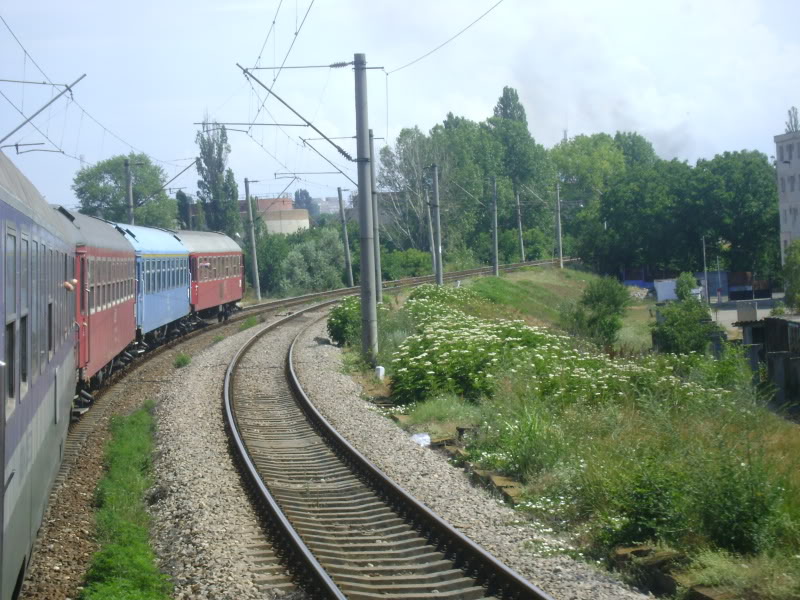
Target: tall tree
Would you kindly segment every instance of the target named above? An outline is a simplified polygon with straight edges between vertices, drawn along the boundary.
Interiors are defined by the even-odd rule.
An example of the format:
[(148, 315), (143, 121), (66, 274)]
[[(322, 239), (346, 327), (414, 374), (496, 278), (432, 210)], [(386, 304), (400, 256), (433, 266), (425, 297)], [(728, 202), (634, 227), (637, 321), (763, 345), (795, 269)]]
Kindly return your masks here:
[(320, 211), (319, 205), (312, 198), (309, 192), (304, 189), (297, 189), (294, 194), (294, 208), (299, 209), (305, 209), (309, 212), (309, 217), (313, 218), (319, 215)]
[(791, 133), (800, 131), (800, 120), (798, 117), (798, 111), (797, 107), (793, 106), (788, 110), (788, 121), (786, 122), (786, 126), (785, 133)]
[(191, 210), (192, 206), (189, 196), (179, 189), (176, 194), (176, 199), (178, 210), (178, 215), (180, 227), (187, 230), (192, 228)]
[(195, 161), (200, 178), (197, 183), (198, 189), (198, 198), (202, 204), (207, 227), (214, 231), (221, 231), (233, 237), (241, 230), (238, 196), (238, 188), (232, 170), (227, 167), (227, 160), (231, 149), (229, 144), (225, 127), (214, 122), (205, 130), (197, 133), (196, 139), (199, 149), (199, 155)]
[(635, 132), (623, 132), (617, 131), (614, 137), (615, 142), (622, 152), (624, 156), (626, 165), (629, 167), (635, 165), (652, 166), (658, 159), (652, 144), (643, 136)]
[(124, 163), (126, 159), (130, 160), (133, 192), (134, 213), (136, 224), (171, 228), (175, 227), (176, 208), (175, 201), (169, 198), (162, 188), (166, 180), (165, 172), (145, 154), (130, 153), (129, 155), (118, 155), (79, 170), (73, 181), (72, 188), (80, 202), (79, 212), (117, 222), (128, 222), (127, 182)]
[(526, 112), (520, 101), (517, 91), (513, 87), (504, 86), (502, 94), (494, 108), (494, 116), (500, 118), (518, 121), (527, 126)]

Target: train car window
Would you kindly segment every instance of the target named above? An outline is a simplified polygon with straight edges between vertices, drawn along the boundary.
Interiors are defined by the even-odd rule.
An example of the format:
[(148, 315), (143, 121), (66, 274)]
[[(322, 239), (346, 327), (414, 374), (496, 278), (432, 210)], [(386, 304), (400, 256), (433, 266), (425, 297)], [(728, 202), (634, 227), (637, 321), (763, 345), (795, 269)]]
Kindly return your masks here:
[(16, 235), (8, 232), (6, 236), (5, 255), (5, 303), (7, 316), (16, 313), (16, 290), (17, 288), (15, 279), (17, 271), (16, 264), (17, 240)]
[(39, 245), (36, 240), (32, 240), (31, 249), (31, 305), (30, 309), (31, 321), (31, 367), (32, 379), (34, 379), (38, 373), (38, 305), (39, 274), (38, 251)]
[(54, 333), (53, 326), (54, 328), (53, 313), (53, 303), (48, 301), (47, 308), (47, 335), (48, 343), (47, 345), (49, 353), (52, 353), (54, 346)]
[(87, 267), (88, 271), (87, 276), (89, 284), (88, 310), (89, 314), (94, 314), (94, 301), (95, 303), (94, 295), (95, 291), (94, 272), (94, 258), (89, 258), (87, 262)]
[(23, 397), (27, 389), (29, 365), (28, 338), (29, 333), (28, 328), (28, 314), (20, 318), (20, 372), (21, 392), (20, 396)]
[(15, 376), (16, 372), (15, 357), (15, 323), (11, 322), (6, 325), (5, 336), (5, 353), (6, 399), (6, 403), (5, 416), (7, 420), (13, 412), (15, 407), (15, 394), (16, 390), (15, 385)]
[(20, 306), (21, 312), (27, 310), (29, 299), (28, 295), (29, 285), (29, 240), (23, 237), (20, 241)]

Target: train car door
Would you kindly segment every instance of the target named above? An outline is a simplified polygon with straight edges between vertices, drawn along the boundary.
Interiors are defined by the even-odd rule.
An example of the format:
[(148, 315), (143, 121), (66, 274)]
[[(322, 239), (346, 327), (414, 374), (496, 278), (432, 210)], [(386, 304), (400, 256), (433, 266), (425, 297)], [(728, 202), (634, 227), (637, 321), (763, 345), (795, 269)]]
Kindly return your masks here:
[(78, 305), (77, 312), (79, 354), (78, 358), (79, 364), (79, 368), (84, 369), (88, 364), (90, 356), (89, 344), (90, 337), (88, 334), (90, 306), (89, 305), (90, 295), (88, 267), (88, 262), (85, 249), (79, 249), (76, 254), (77, 260), (76, 270), (78, 271), (78, 290), (76, 290)]

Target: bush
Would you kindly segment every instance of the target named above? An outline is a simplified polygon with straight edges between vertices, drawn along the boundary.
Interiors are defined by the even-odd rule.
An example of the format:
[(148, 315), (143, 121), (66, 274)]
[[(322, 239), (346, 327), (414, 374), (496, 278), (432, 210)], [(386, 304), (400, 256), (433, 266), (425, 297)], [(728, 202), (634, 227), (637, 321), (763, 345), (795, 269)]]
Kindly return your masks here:
[(396, 251), (383, 254), (381, 264), (384, 280), (395, 280), (407, 277), (413, 277), (430, 274), (432, 271), (432, 262), (430, 253), (421, 251), (414, 248), (403, 251)]
[(658, 350), (662, 352), (681, 354), (687, 354), (691, 352), (705, 353), (710, 342), (710, 336), (716, 332), (721, 332), (721, 328), (710, 320), (708, 308), (699, 300), (690, 297), (690, 299), (673, 303), (659, 309), (661, 320), (652, 325), (653, 341)]
[(176, 356), (174, 360), (174, 368), (183, 368), (191, 363), (191, 356), (180, 351)]
[(770, 316), (782, 316), (787, 313), (785, 304), (779, 301), (775, 301), (773, 306), (770, 311)]
[(684, 301), (693, 298), (692, 290), (697, 287), (697, 281), (692, 273), (682, 272), (676, 280), (675, 293), (679, 301)]
[(359, 345), (361, 337), (361, 312), (360, 299), (354, 295), (346, 298), (333, 309), (328, 317), (327, 328), (329, 334), (332, 340), (338, 345)]
[(631, 302), (630, 295), (626, 287), (613, 278), (609, 277), (604, 277), (590, 282), (578, 302), (562, 305), (560, 317), (562, 326), (570, 333), (583, 336), (603, 347), (610, 347), (617, 341), (622, 325), (622, 316), (626, 308)]
[(239, 331), (243, 331), (257, 325), (259, 321), (256, 316), (250, 316), (245, 319), (239, 326)]

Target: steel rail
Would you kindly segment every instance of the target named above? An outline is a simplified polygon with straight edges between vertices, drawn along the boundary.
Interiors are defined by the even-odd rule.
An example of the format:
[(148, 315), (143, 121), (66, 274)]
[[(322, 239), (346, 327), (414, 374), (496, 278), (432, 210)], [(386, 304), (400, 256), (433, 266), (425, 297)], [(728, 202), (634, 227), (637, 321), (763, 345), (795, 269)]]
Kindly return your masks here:
[(286, 366), (289, 382), (302, 409), (314, 427), (352, 471), (375, 492), (402, 518), (411, 524), (412, 528), (422, 533), (433, 546), (444, 553), (446, 558), (453, 560), (455, 565), (486, 588), (490, 595), (510, 600), (536, 599), (541, 600), (554, 600), (552, 597), (507, 566), (445, 521), (396, 483), (341, 436), (316, 408), (306, 394), (293, 367), (293, 356), (295, 344), (304, 331), (300, 331), (292, 342), (286, 360)]

